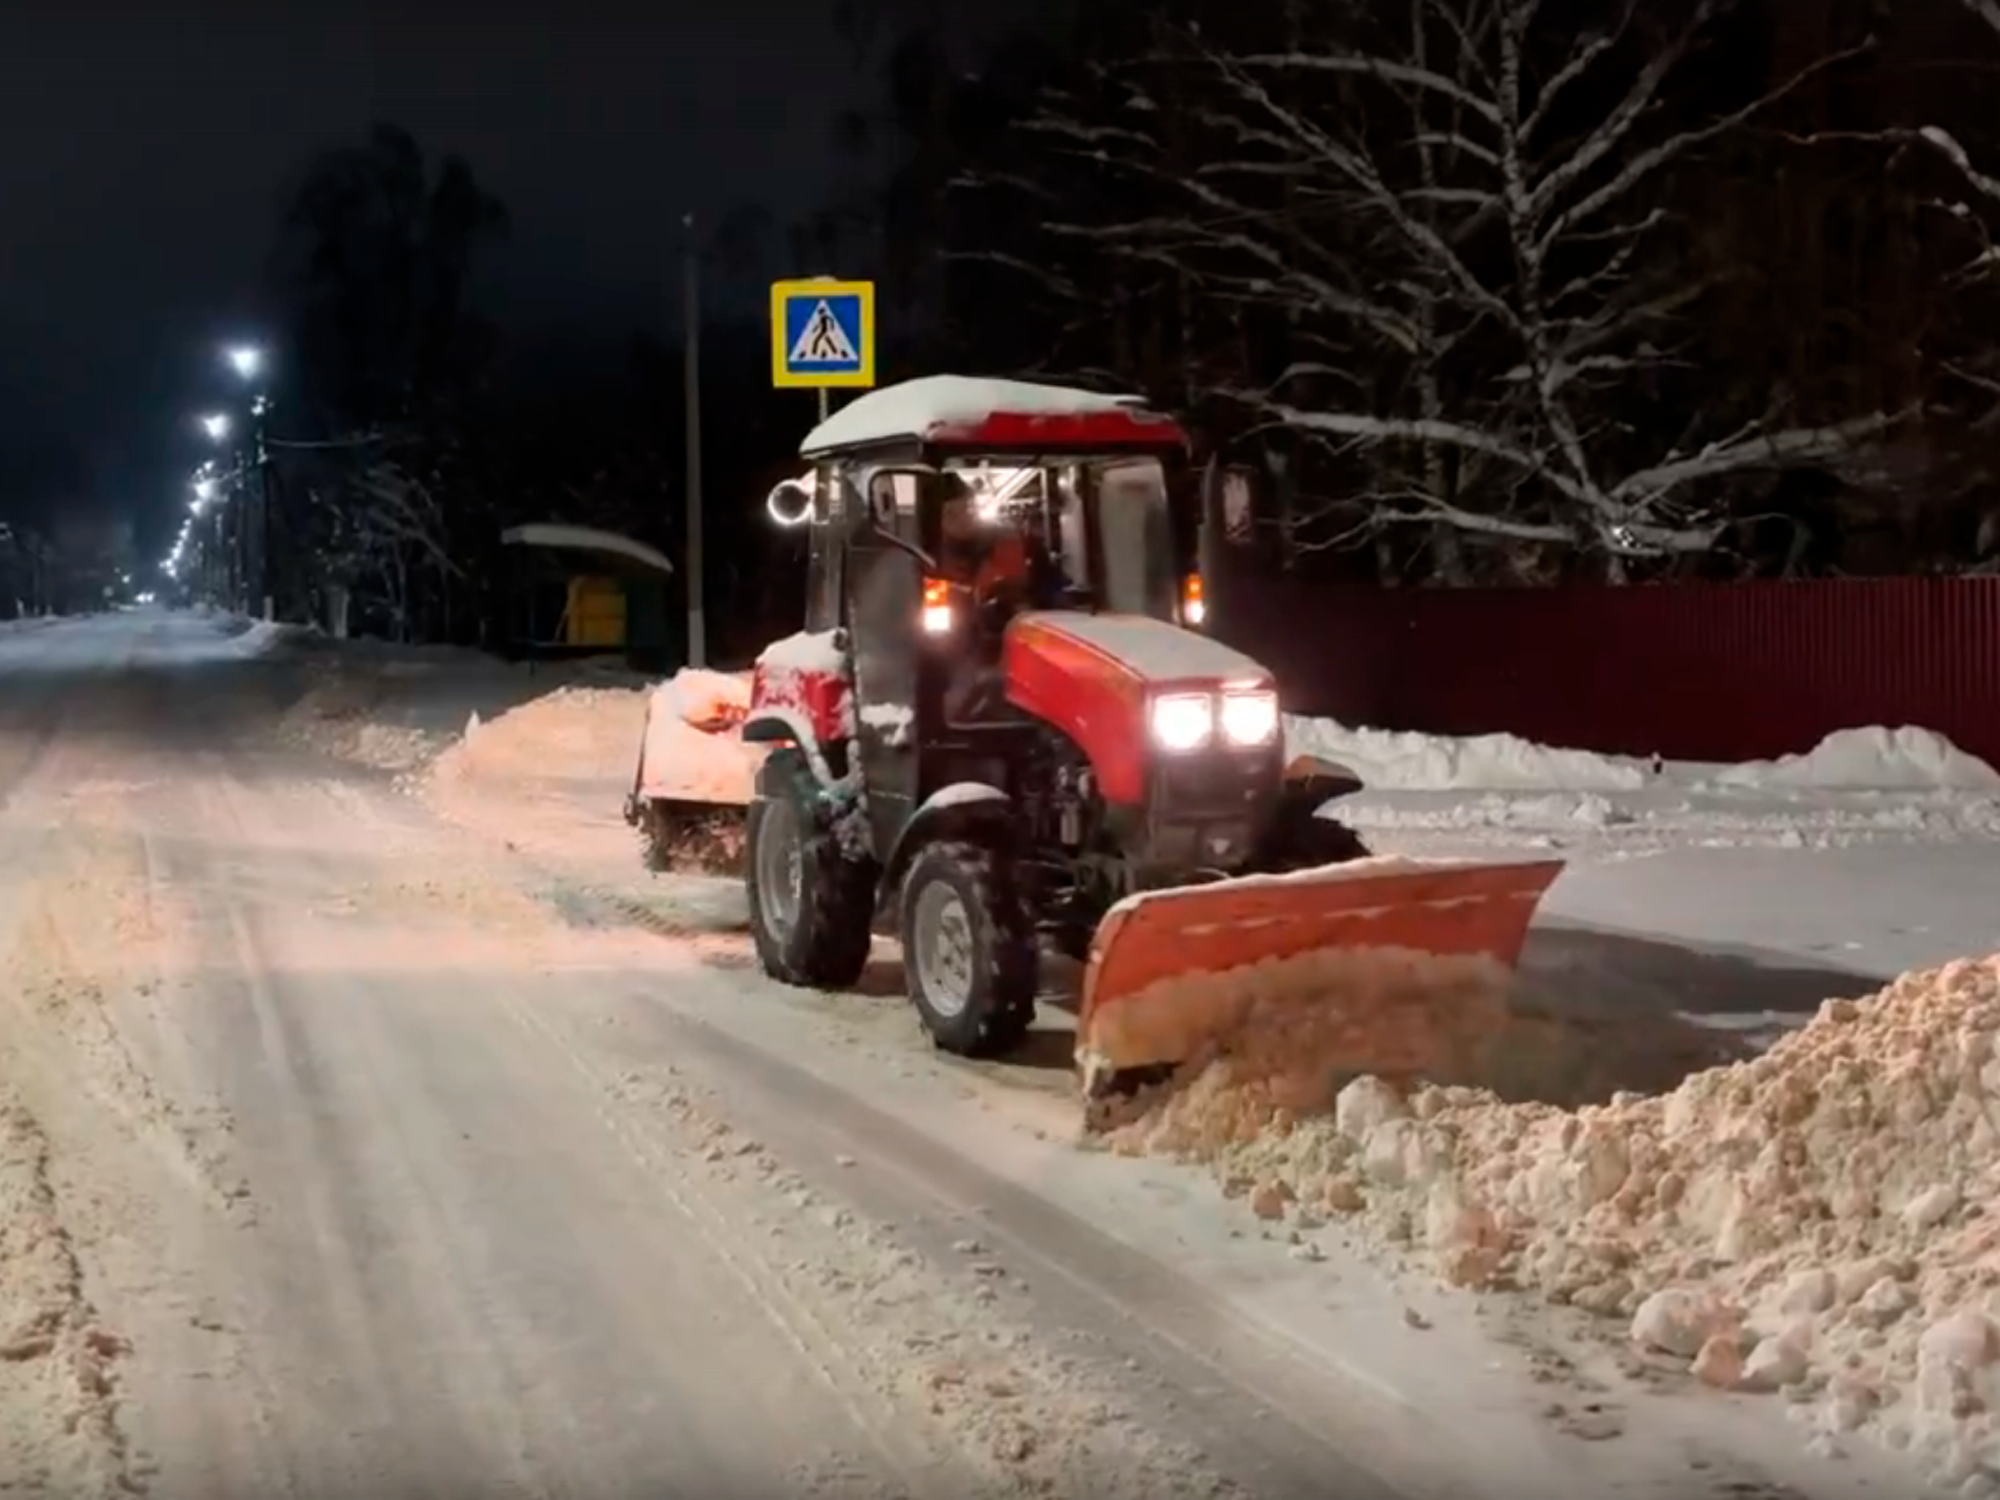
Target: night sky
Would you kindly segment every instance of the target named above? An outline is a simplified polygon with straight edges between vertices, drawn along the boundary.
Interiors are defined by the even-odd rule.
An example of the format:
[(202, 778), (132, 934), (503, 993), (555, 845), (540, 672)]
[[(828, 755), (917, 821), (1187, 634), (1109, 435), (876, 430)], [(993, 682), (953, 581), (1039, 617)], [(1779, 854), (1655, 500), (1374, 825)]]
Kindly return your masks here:
[(517, 341), (556, 328), (584, 337), (671, 327), (680, 214), (717, 215), (742, 202), (760, 202), (781, 219), (816, 205), (855, 170), (841, 158), (831, 122), (872, 80), (835, 29), (828, 0), (676, 7), (570, 0), (530, 22), (526, 8), (471, 10), (448, 22), (429, 4), (367, 11), (316, 0), (206, 13), (199, 6), (50, 9), (0, 25), (8, 78), (0, 109), (0, 454), (33, 437), (72, 441), (86, 453), (95, 503), (138, 514), (178, 500), (177, 477), (202, 454), (190, 415), (227, 388), (216, 350), (224, 339), (257, 335), (242, 313), (268, 250), (285, 183), (318, 147), (359, 141), (377, 118), (410, 128), (430, 160), (459, 152), (509, 208), (514, 222), (482, 300)]

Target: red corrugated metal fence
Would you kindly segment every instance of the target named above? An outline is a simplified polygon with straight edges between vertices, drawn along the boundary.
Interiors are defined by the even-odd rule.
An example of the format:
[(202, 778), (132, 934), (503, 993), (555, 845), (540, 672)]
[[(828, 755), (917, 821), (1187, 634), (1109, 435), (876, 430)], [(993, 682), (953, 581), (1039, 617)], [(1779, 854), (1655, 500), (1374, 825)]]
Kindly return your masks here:
[(1378, 726), (1456, 734), (1507, 731), (1545, 743), (1674, 758), (1737, 760), (1800, 751), (1834, 729), (1865, 724), (1921, 724), (2000, 764), (2000, 579), (1908, 579), (1541, 589), (1385, 590), (1304, 584), (1294, 580), (1219, 581), (1210, 591), (1217, 632), (1279, 673), (1289, 709)]

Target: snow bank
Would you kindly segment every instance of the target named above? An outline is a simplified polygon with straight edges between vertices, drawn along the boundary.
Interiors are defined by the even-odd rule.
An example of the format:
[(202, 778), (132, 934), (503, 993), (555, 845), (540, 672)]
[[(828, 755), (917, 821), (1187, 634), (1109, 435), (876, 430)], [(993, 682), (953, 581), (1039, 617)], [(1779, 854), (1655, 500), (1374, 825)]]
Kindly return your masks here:
[(231, 642), (236, 654), (247, 657), (262, 655), (280, 643), (291, 633), (290, 627), (266, 621), (257, 621), (250, 624), (248, 628), (232, 637)]
[(444, 778), (518, 787), (549, 781), (631, 782), (646, 704), (645, 692), (634, 689), (571, 686), (560, 688), (511, 709), (486, 722), (477, 722), (438, 758), (433, 773)]
[(632, 861), (631, 833), (621, 818), (624, 800), (632, 785), (648, 697), (644, 687), (609, 688), (569, 685), (521, 704), (482, 722), (474, 715), (462, 735), (436, 756), (418, 784), (424, 802), (446, 819), (505, 839), (510, 846), (551, 862), (606, 866)]
[(1545, 747), (1509, 734), (1456, 737), (1343, 726), (1331, 719), (1285, 717), (1287, 755), (1316, 755), (1347, 765), (1370, 789), (1418, 791), (1459, 790), (1510, 790), (1631, 791), (1647, 786), (1648, 768), (1638, 760), (1586, 751)]
[[(1638, 758), (1546, 746), (1507, 733), (1460, 737), (1344, 726), (1330, 719), (1285, 717), (1287, 754), (1321, 756), (1349, 766), (1370, 790), (1387, 791), (1635, 792), (1657, 780), (1647, 761)], [(1872, 726), (1836, 731), (1805, 754), (1718, 767), (1668, 764), (1664, 774), (1683, 788), (1740, 792), (1853, 791), (2000, 791), (2000, 773), (1936, 732), (1922, 728)]]
[[(1577, 1109), (1506, 1103), (1482, 1088), (1408, 1085), (1336, 1073), (1314, 1030), (1299, 1024), (1224, 1058), (1110, 1133), (1113, 1148), (1203, 1159), (1262, 1217), (1310, 1227), (1321, 1215), (1349, 1216), (1381, 1242), (1417, 1253), (1457, 1286), (1520, 1289), (1628, 1321), (1630, 1339), (1656, 1357), (1680, 1358), (1700, 1381), (1741, 1392), (1785, 1391), (1829, 1446), (1858, 1430), (1915, 1454), (1933, 1478), (1953, 1483), (1999, 1472), (2000, 1322), (2000, 956), (1906, 975), (1868, 999), (1828, 1001), (1810, 1023), (1753, 1060), (1695, 1073), (1669, 1093)], [(1350, 980), (1355, 991), (1394, 1011), (1423, 977), (1406, 959)]]
[(279, 738), (294, 746), (385, 771), (408, 771), (420, 765), (438, 749), (437, 738), (412, 725), (389, 721), (384, 711), (391, 699), (390, 684), (374, 674), (337, 671), (324, 674), (283, 712), (276, 727)]
[(1951, 790), (1988, 792), (2000, 790), (2000, 772), (1959, 748), (1940, 733), (1914, 726), (1891, 728), (1874, 726), (1837, 731), (1825, 737), (1811, 751), (1770, 761), (1748, 762), (1724, 768), (1713, 777), (1713, 784), (1734, 789), (1887, 790)]

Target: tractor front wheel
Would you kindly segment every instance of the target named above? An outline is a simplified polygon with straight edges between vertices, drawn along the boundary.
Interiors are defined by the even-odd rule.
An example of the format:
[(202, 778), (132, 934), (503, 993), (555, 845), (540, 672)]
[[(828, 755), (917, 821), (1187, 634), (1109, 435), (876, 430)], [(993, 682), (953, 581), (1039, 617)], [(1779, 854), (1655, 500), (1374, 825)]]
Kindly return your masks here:
[(899, 908), (907, 990), (926, 1030), (941, 1050), (965, 1057), (989, 1057), (1012, 1049), (1034, 1023), (1039, 957), (1035, 936), (1003, 863), (987, 848), (964, 842), (940, 842), (922, 850), (912, 862), (901, 886)]
[(747, 830), (746, 889), (752, 935), (762, 966), (769, 975), (790, 984), (821, 989), (847, 988), (859, 979), (871, 950), (875, 870), (872, 864), (848, 859), (811, 789), (805, 765), (787, 763), (796, 752), (777, 752), (766, 762), (758, 794), (750, 805)]

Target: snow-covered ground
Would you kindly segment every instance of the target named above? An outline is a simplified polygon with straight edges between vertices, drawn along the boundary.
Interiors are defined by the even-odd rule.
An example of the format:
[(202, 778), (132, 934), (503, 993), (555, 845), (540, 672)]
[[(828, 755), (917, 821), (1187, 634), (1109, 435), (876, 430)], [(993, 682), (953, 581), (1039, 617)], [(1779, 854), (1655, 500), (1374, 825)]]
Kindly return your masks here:
[[(618, 815), (641, 737), (646, 694), (609, 673), (545, 676), (446, 654), (363, 650), (167, 614), (131, 614), (0, 639), (0, 959), (17, 983), (0, 1037), (0, 1206), (0, 1378), (0, 1476), (68, 1495), (148, 1483), (155, 1495), (463, 1482), (625, 1490), (632, 1480), (826, 1494), (1457, 1494), (1920, 1494), (1901, 1464), (1864, 1443), (1804, 1445), (1780, 1398), (1696, 1391), (1679, 1361), (1617, 1348), (1588, 1315), (1440, 1286), (1417, 1256), (1385, 1255), (1365, 1225), (1225, 1201), (1202, 1167), (1077, 1150), (1060, 1011), (1024, 1058), (979, 1068), (947, 1064), (919, 1045), (887, 951), (853, 996), (804, 996), (757, 976), (734, 885), (646, 875)], [(1525, 961), (1527, 985), (1585, 1046), (1562, 1054), (1600, 1087), (1731, 1029), (1794, 1023), (1828, 994), (1861, 994), (1903, 966), (1994, 949), (2000, 861), (1980, 788), (1747, 789), (1712, 769), (1497, 786), (1486, 822), (1465, 814), (1468, 747), (1440, 745), (1430, 790), (1372, 790), (1348, 804), (1384, 849), (1532, 847), (1571, 858)], [(1621, 807), (1687, 805), (1641, 839), (1631, 823), (1523, 812), (1591, 795)], [(1812, 822), (1848, 797), (1891, 820), (1857, 829)], [(1735, 806), (1759, 827), (1700, 820)]]

